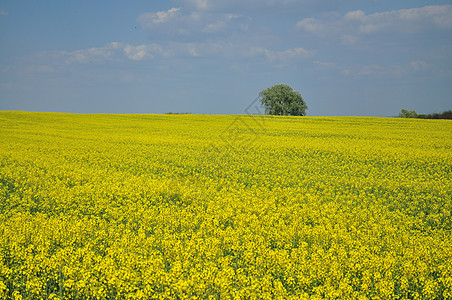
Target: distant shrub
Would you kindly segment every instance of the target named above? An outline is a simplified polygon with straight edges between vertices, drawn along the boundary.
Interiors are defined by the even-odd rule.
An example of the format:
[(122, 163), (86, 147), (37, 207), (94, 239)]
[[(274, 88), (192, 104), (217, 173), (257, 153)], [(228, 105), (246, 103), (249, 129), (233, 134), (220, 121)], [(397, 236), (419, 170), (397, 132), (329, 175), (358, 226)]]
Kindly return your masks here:
[(412, 118), (431, 119), (452, 119), (452, 110), (446, 111), (442, 113), (424, 114), (418, 114), (414, 111), (409, 111), (404, 109), (403, 108), (399, 114), (399, 117), (404, 118)]
[(435, 113), (426, 115), (422, 115), (418, 116), (421, 118), (428, 119), (452, 119), (452, 110), (451, 110), (440, 113)]

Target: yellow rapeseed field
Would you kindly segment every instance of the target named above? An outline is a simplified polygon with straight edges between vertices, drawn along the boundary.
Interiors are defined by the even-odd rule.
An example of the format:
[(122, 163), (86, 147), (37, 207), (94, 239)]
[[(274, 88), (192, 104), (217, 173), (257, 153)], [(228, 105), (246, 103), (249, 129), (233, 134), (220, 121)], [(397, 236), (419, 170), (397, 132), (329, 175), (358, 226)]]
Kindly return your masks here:
[(48, 113), (0, 112), (0, 299), (452, 299), (452, 122), (448, 120), (423, 120), (388, 118), (330, 117), (213, 116), (209, 115), (92, 115)]

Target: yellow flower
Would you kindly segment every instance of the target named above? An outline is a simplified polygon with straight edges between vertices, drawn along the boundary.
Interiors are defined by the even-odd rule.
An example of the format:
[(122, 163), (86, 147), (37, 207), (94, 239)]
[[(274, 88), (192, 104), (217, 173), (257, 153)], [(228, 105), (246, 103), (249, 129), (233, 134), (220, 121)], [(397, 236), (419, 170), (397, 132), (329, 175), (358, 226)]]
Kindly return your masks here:
[(440, 120), (407, 120), (391, 118), (327, 117), (275, 117), (184, 115), (88, 115), (12, 112), (0, 112), (0, 298), (27, 299), (175, 299), (321, 299), (330, 298), (353, 299), (452, 299), (452, 269), (449, 262), (452, 252), (452, 185), (450, 180), (452, 160), (452, 123)]

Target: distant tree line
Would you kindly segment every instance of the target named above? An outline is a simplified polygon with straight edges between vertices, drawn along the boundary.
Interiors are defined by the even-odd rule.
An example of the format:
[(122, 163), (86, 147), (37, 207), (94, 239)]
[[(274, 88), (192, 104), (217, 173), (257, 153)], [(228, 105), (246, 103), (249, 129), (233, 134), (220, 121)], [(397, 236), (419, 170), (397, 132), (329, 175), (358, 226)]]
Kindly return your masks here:
[(409, 111), (404, 109), (403, 108), (399, 114), (399, 117), (404, 118), (411, 118), (430, 119), (452, 119), (452, 110), (446, 111), (441, 113), (425, 114), (417, 114), (415, 110)]

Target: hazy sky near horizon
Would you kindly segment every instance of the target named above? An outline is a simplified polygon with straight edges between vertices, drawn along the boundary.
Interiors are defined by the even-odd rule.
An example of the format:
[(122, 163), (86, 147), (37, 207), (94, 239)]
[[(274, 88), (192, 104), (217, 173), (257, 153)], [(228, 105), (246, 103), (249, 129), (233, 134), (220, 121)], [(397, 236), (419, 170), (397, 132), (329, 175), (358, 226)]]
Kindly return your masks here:
[(52, 1), (0, 0), (0, 110), (49, 111), (83, 113), (152, 113), (183, 112), (217, 114), (242, 114), (262, 89), (281, 83), (288, 84), (301, 93), (308, 105), (308, 115), (315, 116), (321, 115), (394, 116), (403, 108), (423, 113), (439, 112), (452, 109), (452, 1), (383, 0), (240, 0), (108, 1), (104, 0)]

